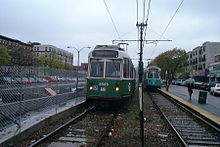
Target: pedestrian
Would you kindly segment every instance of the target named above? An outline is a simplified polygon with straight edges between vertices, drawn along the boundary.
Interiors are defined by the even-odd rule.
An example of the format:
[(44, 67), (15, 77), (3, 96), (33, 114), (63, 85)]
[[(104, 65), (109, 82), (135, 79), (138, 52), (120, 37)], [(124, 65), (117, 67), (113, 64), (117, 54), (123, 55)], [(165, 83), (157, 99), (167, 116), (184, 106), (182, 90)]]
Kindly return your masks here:
[(191, 98), (193, 91), (193, 87), (192, 83), (189, 83), (187, 84), (189, 96), (191, 102)]
[(165, 82), (166, 87), (166, 91), (170, 90), (169, 89), (169, 85), (170, 86), (169, 80), (166, 80), (166, 84)]

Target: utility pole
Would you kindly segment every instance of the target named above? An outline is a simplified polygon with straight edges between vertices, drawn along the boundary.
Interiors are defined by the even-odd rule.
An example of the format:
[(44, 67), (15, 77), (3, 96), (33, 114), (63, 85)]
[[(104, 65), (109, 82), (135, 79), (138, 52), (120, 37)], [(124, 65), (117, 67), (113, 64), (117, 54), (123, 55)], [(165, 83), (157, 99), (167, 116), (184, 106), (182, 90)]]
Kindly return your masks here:
[(139, 111), (140, 115), (140, 133), (142, 145), (142, 147), (144, 147), (144, 125), (143, 108), (143, 71), (144, 73), (143, 68), (143, 31), (145, 26), (146, 28), (147, 24), (142, 23), (138, 24), (138, 22), (136, 26), (139, 28), (140, 26), (140, 54), (139, 52), (140, 56), (139, 65), (138, 69), (139, 77), (139, 82), (138, 86), (139, 92), (139, 97), (140, 113)]

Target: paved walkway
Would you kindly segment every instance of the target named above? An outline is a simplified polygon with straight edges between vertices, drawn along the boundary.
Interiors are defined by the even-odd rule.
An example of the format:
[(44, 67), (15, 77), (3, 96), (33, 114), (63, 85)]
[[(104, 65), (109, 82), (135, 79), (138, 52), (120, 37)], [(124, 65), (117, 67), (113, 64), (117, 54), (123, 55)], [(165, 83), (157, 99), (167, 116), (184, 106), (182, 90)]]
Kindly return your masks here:
[[(205, 110), (210, 113), (220, 118), (220, 96), (215, 96), (211, 95), (208, 91), (207, 95), (207, 99), (206, 104), (204, 104), (198, 103), (198, 99), (199, 93), (200, 90), (196, 89), (193, 89), (192, 99), (190, 102), (189, 97), (189, 96), (188, 92), (187, 87), (184, 86), (170, 85), (169, 90), (168, 92), (181, 98), (187, 101), (192, 104), (197, 106), (202, 109)], [(165, 88), (161, 88), (164, 90), (165, 90)]]
[(5, 128), (4, 130), (0, 130), (0, 144), (10, 138), (14, 136), (19, 134), (19, 133), (24, 131), (38, 123), (44, 120), (49, 117), (66, 110), (76, 106), (86, 101), (85, 97), (78, 97), (76, 98), (75, 98), (66, 102), (65, 105), (55, 106), (51, 107), (47, 109), (46, 108), (41, 111), (31, 112), (30, 111), (29, 115), (22, 118), (21, 119), (20, 123), (21, 125), (19, 129), (18, 130), (17, 125), (14, 124)]

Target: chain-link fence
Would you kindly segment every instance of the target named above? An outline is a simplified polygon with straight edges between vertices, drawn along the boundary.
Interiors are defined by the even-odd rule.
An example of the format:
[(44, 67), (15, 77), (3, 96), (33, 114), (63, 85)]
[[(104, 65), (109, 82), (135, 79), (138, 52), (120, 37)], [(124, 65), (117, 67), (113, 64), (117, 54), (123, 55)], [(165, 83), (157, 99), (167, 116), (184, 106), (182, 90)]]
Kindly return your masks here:
[(45, 67), (34, 67), (7, 66), (3, 67), (0, 67), (0, 131), (4, 130), (9, 126), (15, 124), (19, 126), (20, 120), (27, 114), (34, 111), (42, 111), (51, 107), (59, 107), (63, 103), (67, 103), (67, 101), (73, 100), (78, 97), (82, 96), (86, 91), (80, 91), (76, 90), (76, 80), (77, 72), (79, 72), (79, 86), (84, 87), (87, 73), (84, 71), (78, 71), (59, 69), (53, 69)]

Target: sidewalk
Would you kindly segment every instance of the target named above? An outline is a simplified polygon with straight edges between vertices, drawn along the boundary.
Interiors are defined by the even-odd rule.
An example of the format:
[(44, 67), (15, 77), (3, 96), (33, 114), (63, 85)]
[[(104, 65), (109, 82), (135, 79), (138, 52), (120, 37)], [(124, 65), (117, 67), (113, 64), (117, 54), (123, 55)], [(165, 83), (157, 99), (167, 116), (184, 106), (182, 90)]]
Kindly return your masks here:
[[(202, 104), (198, 103), (198, 99), (199, 93), (200, 90), (196, 89), (193, 89), (192, 99), (190, 102), (189, 97), (189, 96), (187, 87), (184, 86), (170, 85), (169, 90), (168, 92), (188, 102), (208, 112), (220, 118), (220, 96), (212, 96), (208, 91), (207, 94), (207, 99), (206, 104)], [(162, 90), (167, 90), (164, 88), (162, 88)]]
[(44, 120), (49, 117), (66, 110), (76, 106), (86, 101), (85, 97), (77, 97), (77, 98), (70, 100), (65, 103), (65, 105), (59, 105), (58, 107), (54, 106), (51, 107), (43, 110), (34, 112), (30, 112), (28, 115), (24, 115), (24, 117), (20, 120), (20, 124), (21, 124), (20, 128), (15, 124), (11, 125), (0, 131), (0, 144), (10, 138), (14, 136), (19, 134), (19, 133), (24, 131), (38, 123)]

